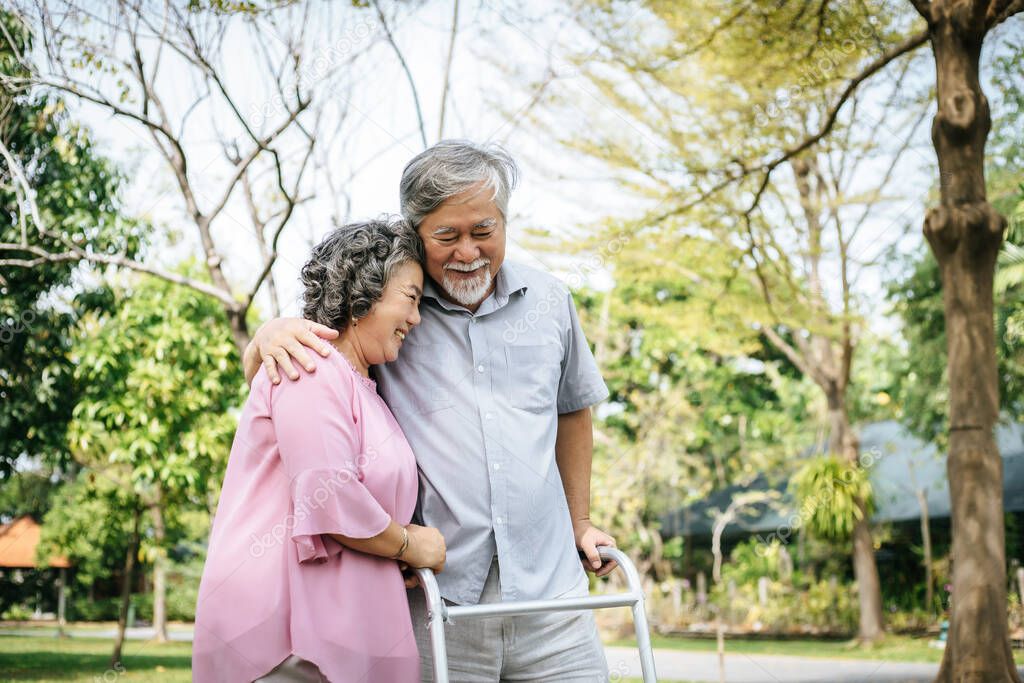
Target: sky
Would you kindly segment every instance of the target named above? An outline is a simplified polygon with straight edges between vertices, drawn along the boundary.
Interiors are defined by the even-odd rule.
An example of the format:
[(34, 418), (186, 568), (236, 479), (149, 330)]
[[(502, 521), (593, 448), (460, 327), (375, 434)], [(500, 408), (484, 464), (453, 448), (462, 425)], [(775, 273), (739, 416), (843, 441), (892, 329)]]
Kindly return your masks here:
[[(572, 23), (572, 6), (539, 2), (460, 1), (443, 136), (501, 142), (521, 164), (521, 184), (512, 196), (508, 257), (563, 275), (581, 271), (578, 259), (529, 247), (526, 231), (542, 227), (556, 234), (584, 232), (605, 217), (638, 215), (646, 204), (613, 181), (611, 171), (560, 146), (558, 140), (572, 134), (597, 111), (628, 134), (644, 133), (604, 103), (586, 79), (576, 74), (568, 56), (590, 50), (589, 37)], [(285, 45), (279, 37), (300, 30), (304, 64), (298, 80), (325, 109), (316, 138), (320, 170), (308, 176), (300, 196), (307, 197), (283, 232), (275, 271), (283, 314), (297, 315), (300, 291), (297, 274), (310, 249), (332, 226), (332, 220), (361, 219), (398, 211), (398, 181), (404, 164), (423, 148), (409, 81), (372, 8), (353, 8), (350, 3), (300, 3), (276, 23), (260, 18), (255, 25), (263, 46), (241, 20), (225, 36), (215, 65), (246, 123), (257, 130), (274, 125), (285, 114), (269, 77), (272, 65), (281, 62)], [(88, 103), (71, 103), (73, 116), (91, 130), (101, 150), (127, 171), (126, 208), (181, 236), (170, 242), (159, 238), (150, 257), (166, 265), (199, 251), (195, 228), (185, 214), (180, 192), (144, 128)], [(243, 150), (249, 145), (245, 132), (214, 90), (207, 98), (194, 68), (166, 49), (161, 55), (155, 83), (172, 121), (186, 121), (180, 128), (199, 205), (207, 209), (217, 203), (230, 171), (220, 143), (231, 139)], [(444, 73), (451, 37), (453, 1), (382, 4), (386, 19), (414, 82), (423, 114), (428, 145), (436, 141)], [(861, 252), (867, 257), (898, 240), (904, 252), (920, 247), (920, 224), (936, 170), (928, 136), (929, 117), (917, 130), (896, 179), (892, 202), (864, 225)], [(260, 269), (246, 207), (236, 190), (214, 225), (215, 240), (226, 257), (229, 279), (244, 289)], [(894, 325), (877, 303), (884, 292), (884, 271), (874, 269), (862, 283), (866, 309), (883, 330)], [(892, 122), (873, 119), (872, 104), (860, 111), (883, 144), (898, 148), (907, 134)], [(556, 90), (564, 103), (558, 118), (531, 119), (531, 114), (543, 114), (547, 96)], [(277, 147), (295, 165), (303, 151), (299, 136), (286, 136)], [(587, 284), (600, 288), (610, 286), (608, 273), (587, 267)], [(272, 204), (272, 180), (265, 175), (256, 182), (262, 204)], [(861, 171), (865, 186), (877, 178), (883, 165), (875, 162)], [(140, 47), (148, 65), (157, 61), (154, 42)], [(269, 308), (264, 292), (256, 302), (265, 317)], [(97, 2), (95, 16), (102, 21), (107, 5)], [(641, 30), (643, 16), (627, 16)], [(127, 45), (112, 45), (115, 53), (125, 54)], [(334, 192), (324, 180), (328, 170), (334, 182)], [(102, 37), (101, 21), (92, 30)], [(210, 37), (197, 27), (200, 40)]]
[[(521, 182), (510, 204), (509, 257), (544, 269), (559, 268), (557, 257), (527, 248), (521, 239), (528, 227), (573, 228), (627, 208), (631, 198), (613, 192), (614, 184), (597, 176), (585, 162), (551, 147), (550, 135), (531, 130), (524, 118), (537, 94), (527, 81), (540, 76), (554, 53), (549, 46), (558, 40), (561, 18), (544, 14), (527, 15), (482, 3), (462, 2), (452, 66), (444, 136), (503, 143), (521, 165)], [(405, 163), (423, 149), (409, 83), (374, 14), (351, 11), (329, 17), (331, 28), (307, 37), (307, 67), (302, 70), (302, 83), (316, 87), (328, 111), (317, 143), (352, 204), (343, 217), (354, 220), (398, 212), (398, 182)], [(126, 193), (128, 209), (182, 235), (175, 245), (161, 245), (157, 259), (164, 263), (197, 251), (198, 241), (172, 176), (142, 127), (86, 102), (72, 108), (74, 117), (92, 130), (102, 152), (126, 167), (130, 181)], [(452, 4), (437, 2), (403, 10), (389, 23), (414, 79), (425, 122), (428, 144), (436, 141), (445, 61), (449, 47)], [(206, 208), (215, 205), (228, 174), (217, 137), (247, 141), (224, 107), (206, 106), (212, 97), (192, 110), (183, 131), (199, 205)], [(308, 188), (317, 196), (299, 208), (282, 235), (279, 260), (274, 270), (284, 314), (298, 313), (298, 272), (311, 246), (332, 228), (336, 198), (322, 181)], [(279, 100), (265, 81), (266, 70), (248, 33), (239, 29), (225, 38), (222, 67), (225, 82), (251, 125), (273, 125), (283, 115)], [(213, 227), (235, 282), (246, 282), (258, 265), (250, 233), (248, 211), (236, 192)], [(173, 121), (182, 118), (200, 90), (189, 68), (164, 54), (156, 82)], [(346, 72), (337, 89), (326, 87), (326, 72)], [(502, 72), (516, 54), (517, 81)], [(262, 33), (272, 36), (274, 29), (263, 24)], [(349, 66), (347, 59), (358, 52), (359, 58)], [(353, 168), (359, 173), (344, 183)], [(582, 169), (587, 179), (573, 177)]]

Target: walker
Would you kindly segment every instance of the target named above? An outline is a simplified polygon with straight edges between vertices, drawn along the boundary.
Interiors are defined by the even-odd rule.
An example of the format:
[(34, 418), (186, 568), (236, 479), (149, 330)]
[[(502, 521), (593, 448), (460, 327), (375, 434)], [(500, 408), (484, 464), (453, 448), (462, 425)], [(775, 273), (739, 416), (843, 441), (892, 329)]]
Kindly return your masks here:
[(629, 606), (632, 612), (644, 683), (656, 683), (655, 665), (644, 606), (644, 597), (638, 573), (634, 565), (622, 551), (608, 546), (600, 546), (598, 550), (602, 560), (615, 560), (625, 573), (629, 589), (626, 593), (580, 597), (470, 605), (447, 605), (442, 599), (432, 570), (420, 568), (416, 570), (425, 593), (433, 658), (434, 683), (449, 683), (444, 623), (457, 618), (478, 618), (496, 616), (507, 616), (546, 612), (577, 611)]

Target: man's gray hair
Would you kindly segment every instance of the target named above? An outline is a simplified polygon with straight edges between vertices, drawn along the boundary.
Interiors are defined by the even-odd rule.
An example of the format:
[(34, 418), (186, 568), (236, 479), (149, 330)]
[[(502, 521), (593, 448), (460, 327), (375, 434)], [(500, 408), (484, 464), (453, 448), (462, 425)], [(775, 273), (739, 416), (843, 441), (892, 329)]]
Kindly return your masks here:
[(493, 143), (482, 145), (466, 140), (444, 140), (427, 149), (412, 159), (404, 169), (400, 186), (401, 212), (414, 228), (418, 228), (424, 217), (448, 199), (465, 191), (482, 182), (483, 188), (492, 192), (494, 201), (503, 219), (507, 219), (509, 197), (518, 180), (518, 167), (508, 152), (499, 145)]
[(304, 289), (303, 317), (343, 332), (354, 318), (359, 319), (368, 314), (375, 303), (381, 299), (389, 278), (400, 265), (412, 261), (423, 264), (424, 252), (421, 239), (405, 220), (387, 218), (345, 225), (332, 231), (313, 249), (311, 257), (301, 270), (300, 278)]

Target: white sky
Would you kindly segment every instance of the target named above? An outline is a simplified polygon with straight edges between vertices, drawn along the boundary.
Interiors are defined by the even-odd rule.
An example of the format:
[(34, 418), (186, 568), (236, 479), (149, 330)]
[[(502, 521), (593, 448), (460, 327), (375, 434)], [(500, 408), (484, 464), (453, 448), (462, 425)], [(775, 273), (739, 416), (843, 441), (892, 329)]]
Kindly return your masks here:
[[(462, 1), (444, 136), (499, 141), (511, 151), (522, 167), (521, 184), (512, 197), (508, 257), (540, 267), (549, 267), (553, 255), (529, 251), (518, 241), (527, 226), (561, 227), (581, 225), (614, 211), (629, 211), (630, 198), (614, 193), (614, 186), (590, 175), (583, 180), (568, 180), (587, 164), (551, 146), (550, 140), (540, 138), (520, 116), (535, 95), (523, 82), (512, 86), (496, 65), (507, 65), (514, 53), (517, 69), (529, 79), (542, 73), (549, 55), (535, 36), (542, 35), (549, 43), (558, 36), (558, 21), (542, 12), (528, 18), (482, 4)], [(335, 28), (310, 40), (309, 81), (317, 80), (317, 57), (332, 64), (345, 61), (339, 50), (350, 44), (366, 52), (355, 65), (358, 82), (352, 95), (331, 93), (332, 107), (349, 106), (348, 118), (341, 133), (324, 132), (320, 140), (338, 159), (331, 164), (340, 173), (357, 166), (360, 172), (346, 186), (351, 199), (351, 219), (398, 212), (398, 182), (404, 164), (422, 149), (410, 88), (403, 72), (371, 13), (348, 11), (349, 17), (335, 17)], [(152, 256), (166, 265), (188, 253), (198, 253), (198, 240), (172, 176), (141, 125), (112, 115), (88, 102), (72, 105), (74, 117), (92, 130), (101, 151), (128, 168), (131, 181), (126, 196), (131, 211), (180, 232), (183, 240), (175, 247)], [(443, 70), (448, 47), (452, 4), (436, 2), (400, 12), (395, 34), (415, 80), (430, 144), (436, 141)], [(315, 185), (316, 199), (299, 208), (284, 232), (275, 272), (285, 313), (297, 313), (297, 273), (311, 246), (331, 228), (332, 197), (324, 184)], [(200, 207), (213, 206), (228, 173), (211, 121), (222, 130), (232, 130), (228, 113), (201, 105), (192, 112), (184, 136)], [(225, 81), (252, 123), (279, 120), (279, 113), (267, 107), (267, 84), (259, 84), (261, 64), (253, 55), (252, 43), (239, 30), (226, 41)], [(247, 283), (254, 277), (257, 260), (248, 231), (248, 212), (237, 193), (214, 225), (215, 237), (227, 255), (232, 282)], [(163, 55), (157, 84), (173, 119), (182, 117), (198, 89), (181, 63)], [(245, 140), (237, 126), (235, 132), (243, 148)], [(601, 184), (605, 188), (596, 195), (592, 191)]]
[[(524, 248), (521, 238), (528, 227), (544, 227), (556, 232), (583, 227), (609, 215), (636, 215), (644, 205), (611, 182), (607, 171), (553, 144), (560, 131), (539, 131), (522, 116), (537, 94), (528, 84), (539, 80), (549, 65), (562, 75), (556, 86), (583, 109), (598, 106), (596, 97), (583, 79), (573, 76), (563, 57), (566, 44), (577, 50), (586, 41), (563, 16), (552, 14), (548, 3), (532, 2), (525, 10), (483, 0), (462, 2), (444, 136), (502, 141), (522, 165), (521, 185), (512, 198), (508, 257), (550, 269), (569, 269), (572, 260)], [(343, 2), (329, 7), (315, 2), (316, 15), (307, 27), (305, 81), (316, 82), (325, 67), (339, 67), (356, 82), (353, 90), (322, 93), (333, 108), (349, 107), (346, 121), (326, 127), (319, 137), (334, 172), (360, 169), (345, 186), (351, 199), (351, 219), (398, 211), (397, 186), (404, 163), (422, 149), (408, 82), (371, 11), (355, 9)], [(176, 247), (164, 246), (152, 257), (167, 266), (187, 253), (198, 253), (196, 230), (184, 214), (184, 204), (170, 174), (141, 126), (112, 117), (96, 106), (72, 104), (73, 116), (93, 130), (102, 151), (130, 170), (129, 210), (180, 232), (183, 238)], [(401, 6), (394, 31), (415, 80), (423, 110), (429, 143), (436, 141), (443, 69), (448, 47), (452, 2), (429, 1), (417, 6)], [(893, 244), (893, 234), (910, 225), (904, 248), (920, 243), (924, 203), (936, 172), (928, 135), (929, 119), (920, 129), (896, 183), (897, 199), (864, 226), (864, 254)], [(334, 198), (321, 181), (309, 187), (317, 197), (299, 209), (284, 233), (275, 273), (285, 314), (297, 314), (297, 273), (311, 245), (329, 230)], [(225, 110), (201, 105), (192, 112), (184, 136), (201, 207), (212, 206), (229, 169), (220, 152), (215, 128), (245, 143), (241, 130)], [(227, 85), (252, 124), (279, 118), (266, 82), (267, 68), (243, 29), (227, 36), (222, 66)], [(242, 288), (255, 277), (258, 261), (248, 229), (248, 214), (237, 193), (213, 228), (219, 245), (228, 258), (229, 277)], [(164, 54), (157, 85), (173, 118), (181, 118), (198, 88), (181, 61)], [(879, 271), (864, 282), (865, 308), (882, 328), (888, 326), (877, 303), (884, 290)], [(895, 149), (903, 140), (891, 124), (878, 123), (875, 134)], [(865, 167), (863, 180), (869, 184), (880, 172), (878, 165)], [(345, 61), (349, 53), (366, 51), (351, 67)], [(565, 120), (561, 125), (574, 132), (581, 120)], [(598, 274), (590, 284), (605, 286), (608, 280)], [(281, 151), (293, 149), (284, 140)]]

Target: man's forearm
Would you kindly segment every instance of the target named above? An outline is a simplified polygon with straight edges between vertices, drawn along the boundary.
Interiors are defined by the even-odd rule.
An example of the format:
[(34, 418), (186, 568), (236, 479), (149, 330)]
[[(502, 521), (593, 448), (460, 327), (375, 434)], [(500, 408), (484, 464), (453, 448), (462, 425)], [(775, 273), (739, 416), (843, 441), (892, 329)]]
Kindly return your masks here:
[(574, 526), (581, 521), (589, 521), (590, 511), (590, 486), (593, 450), (593, 429), (591, 411), (588, 407), (575, 412), (559, 415), (555, 449), (556, 458), (572, 521)]

